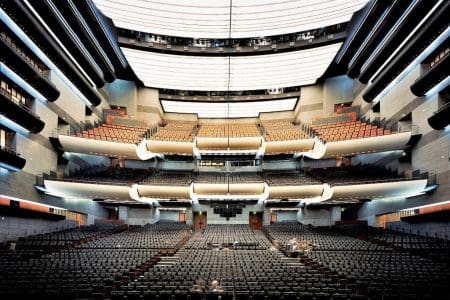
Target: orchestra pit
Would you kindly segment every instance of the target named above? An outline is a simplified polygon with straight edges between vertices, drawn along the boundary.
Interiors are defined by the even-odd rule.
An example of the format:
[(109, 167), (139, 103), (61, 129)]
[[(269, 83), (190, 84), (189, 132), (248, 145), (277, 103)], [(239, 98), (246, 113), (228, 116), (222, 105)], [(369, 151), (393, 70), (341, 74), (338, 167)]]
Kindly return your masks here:
[(87, 300), (417, 300), (450, 299), (450, 126), (449, 27), (450, 1), (438, 0), (189, 0), (39, 0), (0, 0), (0, 299)]

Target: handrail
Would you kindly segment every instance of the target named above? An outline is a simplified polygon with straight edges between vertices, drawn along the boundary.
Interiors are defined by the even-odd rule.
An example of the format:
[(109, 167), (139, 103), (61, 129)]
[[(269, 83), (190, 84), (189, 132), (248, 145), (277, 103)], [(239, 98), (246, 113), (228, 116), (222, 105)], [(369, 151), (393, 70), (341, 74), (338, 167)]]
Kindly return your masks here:
[(46, 65), (38, 61), (38, 58), (32, 57), (21, 48), (17, 46), (17, 45), (9, 36), (4, 33), (0, 33), (0, 38), (6, 43), (20, 56), (26, 61), (44, 78), (48, 80), (48, 75), (49, 77), (50, 71)]
[[(244, 183), (266, 183), (270, 186), (301, 186), (320, 185), (324, 183), (328, 183), (331, 187), (336, 186), (354, 185), (369, 184), (384, 183), (397, 182), (410, 181), (415, 180), (428, 179), (428, 176), (417, 176), (409, 178), (404, 177), (402, 178), (390, 178), (375, 180), (354, 181), (350, 181), (338, 183), (334, 183), (326, 182), (322, 180), (324, 182), (312, 182), (309, 184), (288, 183), (282, 184), (270, 184), (267, 179), (263, 179), (263, 181), (250, 181)], [(109, 185), (130, 186), (130, 182), (135, 182), (140, 185), (150, 185), (167, 186), (167, 184), (157, 183), (150, 183), (146, 181), (153, 175), (149, 175), (143, 179), (138, 179), (135, 181), (131, 180), (127, 182), (106, 181), (98, 180), (85, 179), (69, 178), (61, 178), (49, 176), (44, 176), (43, 179), (48, 180), (67, 182), (79, 183), (96, 184)], [(195, 179), (191, 179), (187, 185), (191, 183), (205, 183), (228, 184), (236, 184), (227, 177), (225, 181), (221, 182), (211, 182), (195, 181)]]
[(0, 93), (7, 99), (18, 106), (22, 108), (37, 118), (40, 119), (40, 117), (36, 114), (27, 106), (21, 102), (20, 101), (16, 101), (13, 97), (12, 94), (5, 89), (4, 88), (0, 88)]
[(45, 178), (45, 180), (59, 181), (66, 182), (80, 183), (97, 184), (112, 185), (129, 186), (129, 183), (110, 181), (92, 180), (86, 179), (64, 178), (62, 178), (52, 177), (48, 176), (50, 177)]
[(354, 185), (363, 184), (383, 183), (391, 182), (410, 181), (415, 180), (426, 179), (428, 179), (423, 176), (416, 176), (418, 177), (405, 178), (407, 177), (399, 178), (390, 178), (375, 180), (354, 181), (353, 181), (338, 183), (332, 183), (326, 182), (329, 183), (331, 187), (332, 186)]
[(433, 113), (434, 115), (437, 114), (450, 107), (450, 102), (446, 102), (446, 103), (442, 105)]
[(18, 157), (21, 157), (21, 155), (16, 151), (10, 147), (9, 146), (1, 145), (0, 146), (0, 150), (5, 151), (3, 152), (7, 152), (14, 155)]

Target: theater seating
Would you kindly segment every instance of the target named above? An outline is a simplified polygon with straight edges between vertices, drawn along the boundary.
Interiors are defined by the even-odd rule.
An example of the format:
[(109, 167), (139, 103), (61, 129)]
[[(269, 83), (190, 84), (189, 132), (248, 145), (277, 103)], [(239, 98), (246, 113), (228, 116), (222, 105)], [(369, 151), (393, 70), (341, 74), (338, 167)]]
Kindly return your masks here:
[(313, 169), (308, 172), (309, 175), (321, 181), (334, 185), (340, 185), (359, 184), (380, 181), (397, 181), (410, 179), (412, 178), (406, 178), (382, 167), (371, 165), (360, 165), (356, 166), (350, 166), (334, 167), (317, 169)]
[(229, 174), (229, 182), (230, 184), (249, 183), (260, 183), (265, 182), (263, 178), (260, 174), (256, 173), (255, 173), (234, 172)]
[(169, 185), (184, 186), (189, 185), (192, 181), (192, 174), (189, 172), (158, 172), (154, 174), (141, 181), (140, 184), (147, 185), (166, 185), (171, 186)]
[(137, 169), (114, 167), (94, 166), (86, 169), (81, 169), (71, 173), (63, 178), (63, 180), (72, 181), (90, 182), (119, 185), (129, 185), (140, 181), (147, 177), (152, 172), (144, 169)]
[(324, 272), (333, 276), (346, 286), (351, 293), (361, 296), (361, 299), (444, 299), (446, 295), (449, 266), (444, 263), (434, 261), (430, 259), (395, 250), (382, 244), (368, 242), (327, 228), (320, 229), (291, 222), (280, 222), (263, 228), (270, 240), (275, 240), (281, 244), (282, 250), (289, 239), (294, 237), (299, 241), (305, 241), (311, 243), (314, 248), (310, 251), (305, 251), (298, 260), (304, 264), (317, 266)]
[(260, 136), (261, 134), (256, 124), (213, 124), (215, 125), (207, 124), (202, 124), (199, 129), (197, 136), (200, 137), (251, 137)]
[(382, 128), (377, 126), (358, 121), (348, 120), (350, 121), (333, 122), (321, 125), (312, 125), (311, 128), (314, 134), (318, 136), (322, 140), (328, 142), (341, 141), (346, 140), (357, 139), (380, 136), (392, 134), (393, 133), (391, 130)]
[(191, 142), (193, 139), (193, 133), (195, 126), (196, 128), (196, 123), (192, 122), (188, 122), (184, 123), (180, 122), (168, 122), (163, 126), (159, 127), (155, 134), (150, 137), (154, 140), (164, 141), (187, 142)]
[(322, 184), (322, 182), (313, 177), (307, 175), (299, 172), (268, 172), (265, 174), (266, 182), (270, 185), (274, 186), (293, 185), (309, 185)]
[(194, 182), (201, 183), (205, 183), (228, 184), (251, 183), (260, 183), (264, 182), (263, 177), (256, 173), (247, 173), (239, 172), (241, 173), (235, 172), (230, 173), (216, 172), (201, 172), (195, 175)]
[(124, 230), (124, 225), (119, 222), (105, 222), (94, 225), (55, 232), (33, 235), (21, 238), (16, 241), (16, 254), (22, 257), (36, 257), (46, 253), (57, 251), (61, 249), (67, 249), (86, 242), (104, 237)]
[(291, 122), (287, 120), (282, 120), (278, 121), (262, 121), (261, 124), (264, 128), (265, 133), (263, 138), (267, 141), (283, 141), (304, 139), (311, 138), (308, 134), (297, 127)]
[[(318, 228), (301, 225), (295, 222), (280, 222), (264, 227), (263, 231), (253, 230), (247, 225), (209, 225), (203, 230), (191, 235), (189, 225), (168, 222), (142, 226), (130, 226), (126, 230), (83, 242), (72, 247), (29, 259), (11, 259), (14, 253), (3, 249), (0, 253), (0, 294), (3, 299), (19, 298), (66, 299), (217, 299), (279, 299), (283, 300), (298, 299), (447, 299), (449, 273), (449, 265), (426, 257), (415, 255), (401, 249), (393, 249), (389, 244), (381, 244), (373, 241), (374, 237), (383, 238), (383, 231), (371, 232), (371, 240), (354, 237), (351, 232), (339, 231), (329, 228)], [(286, 257), (283, 251), (288, 240), (294, 237), (301, 241), (309, 241), (314, 247), (298, 257)], [(217, 279), (223, 291), (219, 293), (210, 291), (196, 292), (191, 289), (198, 280), (208, 282)], [(392, 234), (387, 232), (386, 240), (392, 240)], [(272, 246), (271, 241), (280, 246), (280, 250)], [(407, 240), (415, 241), (410, 235)]]
[(228, 184), (228, 177), (226, 173), (218, 172), (200, 172), (196, 174), (195, 173), (194, 182), (199, 183), (224, 184)]
[(178, 223), (165, 223), (131, 228), (125, 232), (111, 235), (104, 238), (78, 245), (74, 248), (63, 250), (28, 260), (12, 261), (5, 258), (4, 252), (0, 252), (1, 271), (0, 276), (0, 294), (3, 299), (11, 299), (15, 297), (22, 299), (107, 299), (111, 297), (111, 291), (137, 278), (154, 265), (165, 255), (172, 255), (189, 236), (189, 226)]
[(142, 126), (135, 126), (118, 124), (108, 123), (95, 128), (83, 131), (75, 134), (75, 136), (85, 138), (106, 141), (122, 143), (129, 143), (134, 144), (138, 143), (143, 139), (149, 128)]

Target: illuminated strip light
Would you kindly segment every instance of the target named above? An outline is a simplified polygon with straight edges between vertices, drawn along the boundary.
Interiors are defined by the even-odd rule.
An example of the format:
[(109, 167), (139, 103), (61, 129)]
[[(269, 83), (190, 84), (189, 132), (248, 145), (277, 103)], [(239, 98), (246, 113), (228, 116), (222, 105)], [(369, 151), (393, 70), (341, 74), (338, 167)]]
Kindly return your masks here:
[(5, 195), (0, 195), (0, 198), (6, 198), (10, 200), (32, 204), (46, 207), (55, 209), (67, 211), (67, 209), (60, 207), (58, 207), (41, 203), (40, 202), (36, 202), (19, 198), (11, 196)]
[(168, 0), (163, 2), (130, 0), (125, 3), (117, 0), (93, 0), (102, 12), (112, 18), (116, 26), (138, 31), (164, 35), (200, 38), (241, 38), (266, 36), (291, 33), (323, 27), (348, 21), (353, 13), (368, 2), (365, 0), (301, 0), (280, 1), (272, 0), (256, 0), (210, 1), (192, 0), (188, 2), (181, 0)]
[(371, 6), (368, 12), (364, 17), (364, 18), (358, 25), (356, 31), (350, 38), (349, 42), (347, 43), (346, 44), (345, 48), (343, 48), (340, 52), (337, 57), (337, 61), (339, 62), (342, 58), (344, 54), (347, 50), (349, 46), (350, 46), (354, 39), (357, 35), (361, 28), (361, 26), (366, 20), (375, 6), (375, 1), (372, 1)]
[(0, 72), (10, 79), (14, 82), (29, 94), (42, 102), (45, 103), (47, 102), (46, 98), (27, 82), (23, 79), (16, 73), (7, 66), (0, 62)]
[(103, 75), (102, 71), (95, 62), (91, 55), (88, 53), (84, 46), (81, 42), (78, 37), (74, 32), (65, 19), (51, 1), (50, 2), (45, 0), (43, 1), (45, 1), (50, 5), (52, 9), (58, 16), (64, 25), (66, 31), (70, 32), (69, 33), (76, 42), (83, 53), (84, 55), (90, 63), (99, 74)]
[[(251, 5), (256, 1), (238, 0), (233, 0), (233, 6), (232, 25), (231, 29), (233, 38), (245, 38), (255, 36), (267, 36), (298, 32), (318, 28), (329, 26), (349, 21), (354, 11), (359, 9), (364, 5), (366, 1), (348, 1), (344, 0), (336, 1), (322, 1), (314, 0), (292, 1), (276, 1), (263, 5)], [(241, 5), (242, 1), (249, 5)]]
[(111, 40), (111, 39), (108, 33), (105, 29), (105, 27), (102, 21), (102, 20), (99, 19), (93, 6), (90, 1), (87, 1), (88, 4), (91, 11), (92, 11), (95, 18), (100, 26), (101, 30), (103, 31), (105, 36), (106, 36), (110, 43), (114, 52), (116, 53), (116, 55), (119, 59), (122, 65), (122, 67), (126, 67), (127, 65), (127, 63), (125, 59), (118, 49), (112, 45), (114, 45), (115, 41)]
[(92, 107), (92, 104), (88, 100), (73, 84), (51, 60), (42, 51), (22, 30), (1, 8), (0, 11), (0, 19), (18, 36), (32, 52), (46, 65), (51, 69), (51, 71), (56, 73), (73, 92), (77, 95), (80, 100), (81, 98), (88, 107)]
[(382, 40), (369, 57), (366, 62), (362, 65), (361, 70), (361, 72), (364, 72), (367, 67), (373, 60), (376, 54), (379, 53), (380, 49), (384, 48), (384, 46), (386, 42), (398, 28), (403, 22), (404, 19), (409, 15), (411, 10), (418, 4), (419, 0), (415, 0), (414, 2), (410, 4), (408, 8), (405, 11), (400, 18)]
[(450, 204), (450, 200), (446, 201), (440, 202), (424, 205), (410, 208), (403, 209), (398, 211), (405, 211), (417, 209), (431, 207), (440, 205), (449, 204)]
[(353, 65), (355, 61), (359, 56), (362, 51), (367, 45), (367, 44), (372, 37), (374, 33), (379, 27), (379, 26), (384, 20), (384, 19), (388, 13), (392, 10), (395, 4), (398, 0), (397, 0), (388, 8), (378, 20), (366, 38), (358, 49), (357, 51), (350, 61), (348, 65)]
[[(399, 52), (400, 52), (403, 47), (415, 34), (420, 28), (431, 16), (444, 0), (440, 0), (428, 13), (419, 23), (414, 29), (393, 52), (391, 55), (377, 71), (371, 78), (368, 83), (371, 83), (373, 79), (377, 77), (380, 72), (392, 61), (397, 54)], [(425, 51), (423, 53), (427, 51), (425, 49)], [(426, 48), (429, 49), (429, 47)]]
[(233, 118), (254, 117), (258, 117), (260, 113), (267, 112), (289, 111), (293, 110), (298, 100), (297, 98), (289, 98), (289, 99), (266, 101), (240, 102), (217, 102), (219, 103), (210, 102), (206, 103), (202, 102), (189, 102), (183, 101), (161, 100), (161, 104), (165, 112), (178, 113), (196, 114), (201, 118)]
[(74, 5), (72, 0), (68, 0), (68, 4), (71, 6), (72, 10), (77, 16), (79, 20), (82, 24), (86, 31), (86, 32), (90, 37), (93, 42), (96, 46), (101, 55), (104, 59), (104, 60), (113, 71), (115, 71), (115, 69), (111, 62), (110, 62), (109, 58), (100, 45), (97, 40), (95, 36), (88, 25), (83, 17), (80, 13), (75, 5)]
[(221, 57), (177, 55), (158, 53), (126, 48), (121, 48), (136, 75), (147, 86), (151, 87), (184, 90), (216, 91), (257, 90), (271, 88), (282, 88), (286, 87), (313, 84), (326, 71), (340, 47), (342, 42), (329, 45), (305, 50), (301, 50), (284, 53), (238, 57)]
[[(450, 36), (450, 27), (447, 27), (447, 29), (427, 47), (416, 59), (409, 64), (407, 68), (406, 68), (386, 87), (373, 101), (373, 103), (378, 103), (381, 99), (383, 97), (391, 90), (391, 88), (397, 84), (417, 65), (431, 53), (444, 41)], [(430, 91), (437, 92), (434, 88), (428, 91), (426, 95), (431, 95)], [(442, 82), (435, 87), (442, 87)], [(444, 80), (445, 81), (448, 79)]]
[(75, 59), (69, 52), (62, 43), (56, 36), (47, 24), (29, 3), (28, 0), (23, 0), (24, 2), (34, 15), (40, 22), (47, 31), (58, 44), (65, 53), (69, 58), (86, 78), (94, 89), (95, 85), (88, 75), (87, 75), (83, 69), (77, 62)]
[(425, 94), (426, 97), (430, 97), (441, 90), (442, 89), (450, 84), (450, 76), (446, 76), (448, 77), (446, 78), (439, 83), (428, 91)]

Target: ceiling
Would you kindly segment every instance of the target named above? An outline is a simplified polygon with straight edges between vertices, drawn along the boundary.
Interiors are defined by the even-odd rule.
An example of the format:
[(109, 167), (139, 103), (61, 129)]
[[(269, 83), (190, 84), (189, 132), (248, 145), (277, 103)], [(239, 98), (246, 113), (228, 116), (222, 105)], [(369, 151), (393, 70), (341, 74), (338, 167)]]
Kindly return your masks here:
[(137, 50), (128, 48), (121, 48), (136, 76), (148, 87), (181, 90), (204, 91), (227, 91), (260, 90), (270, 88), (281, 88), (312, 84), (326, 71), (340, 47), (342, 43), (336, 43), (330, 45), (303, 50), (273, 54), (246, 56), (225, 56), (221, 57), (203, 56), (176, 55)]
[(260, 113), (267, 112), (291, 111), (295, 108), (298, 98), (290, 98), (278, 100), (244, 102), (200, 102), (178, 101), (167, 100), (161, 99), (161, 104), (165, 112), (184, 113), (189, 113), (198, 114), (198, 118), (233, 118), (258, 117)]
[[(261, 37), (287, 34), (316, 29), (349, 21), (355, 11), (360, 10), (369, 0), (192, 0), (188, 1), (176, 0), (92, 0), (102, 13), (111, 18), (117, 27), (154, 34), (180, 37), (220, 39)], [(135, 75), (147, 87), (173, 90), (196, 91), (250, 91), (301, 86), (313, 84), (322, 77), (333, 61), (343, 43), (337, 41), (333, 44), (313, 46), (307, 49), (242, 56), (216, 56), (163, 53), (155, 52), (150, 49), (133, 49), (129, 46), (120, 47)]]
[(154, 34), (179, 37), (221, 39), (258, 37), (278, 35), (292, 33), (324, 27), (349, 21), (353, 13), (364, 6), (369, 0), (207, 0), (126, 0), (92, 0), (104, 14), (112, 19), (117, 27)]

